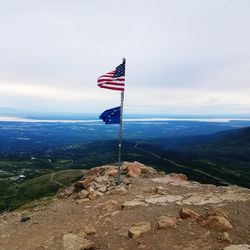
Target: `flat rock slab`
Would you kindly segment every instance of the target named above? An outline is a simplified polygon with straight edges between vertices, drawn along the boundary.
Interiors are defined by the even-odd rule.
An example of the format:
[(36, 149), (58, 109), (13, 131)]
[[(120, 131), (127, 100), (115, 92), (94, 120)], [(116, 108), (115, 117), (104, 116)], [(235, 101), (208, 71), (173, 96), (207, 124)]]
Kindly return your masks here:
[(155, 204), (165, 204), (163, 203), (171, 202), (182, 201), (184, 197), (180, 195), (164, 195), (162, 196), (152, 196), (144, 200), (146, 203)]
[(163, 177), (157, 178), (153, 178), (152, 181), (155, 182), (164, 184), (168, 184), (174, 186), (179, 186), (192, 187), (196, 184), (189, 182), (189, 181), (176, 178), (172, 177), (168, 175)]
[(225, 250), (250, 250), (250, 245), (246, 244), (242, 244), (238, 245), (231, 245), (224, 248), (222, 249)]
[(218, 195), (216, 192), (206, 193), (208, 194), (200, 193), (196, 193), (184, 195), (184, 196), (188, 198), (184, 198), (180, 203), (177, 204), (196, 205), (213, 204), (217, 204), (225, 202), (234, 202), (245, 201), (250, 200), (250, 193), (242, 193), (241, 191), (231, 190), (225, 190), (222, 194), (221, 191)]
[(243, 192), (240, 190), (234, 190), (226, 189), (222, 191), (224, 192), (219, 192), (219, 193), (208, 191), (208, 193), (198, 192), (189, 193), (181, 195), (153, 195), (143, 200), (147, 203), (154, 204), (164, 204), (168, 202), (174, 202), (179, 205), (194, 205), (215, 204), (219, 204), (227, 202), (233, 202), (246, 201), (250, 200), (250, 192)]

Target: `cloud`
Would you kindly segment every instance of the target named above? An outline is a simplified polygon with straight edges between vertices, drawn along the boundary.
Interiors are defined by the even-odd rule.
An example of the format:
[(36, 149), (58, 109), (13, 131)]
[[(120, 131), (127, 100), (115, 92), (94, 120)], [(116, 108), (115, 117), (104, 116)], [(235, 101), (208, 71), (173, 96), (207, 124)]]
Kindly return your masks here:
[(97, 113), (102, 107), (116, 106), (119, 101), (119, 94), (101, 90), (96, 87), (96, 78), (119, 64), (123, 56), (127, 56), (127, 82), (125, 99), (128, 110), (151, 112), (191, 113), (198, 112), (212, 113), (217, 112), (247, 112), (250, 103), (245, 98), (250, 95), (249, 82), (250, 53), (249, 12), (250, 2), (246, 0), (233, 1), (223, 0), (218, 1), (214, 0), (176, 0), (118, 1), (113, 0), (101, 1), (59, 0), (51, 1), (12, 0), (2, 3), (0, 11), (0, 31), (2, 35), (0, 42), (0, 106), (12, 106), (45, 111), (65, 111), (76, 112), (89, 110)]

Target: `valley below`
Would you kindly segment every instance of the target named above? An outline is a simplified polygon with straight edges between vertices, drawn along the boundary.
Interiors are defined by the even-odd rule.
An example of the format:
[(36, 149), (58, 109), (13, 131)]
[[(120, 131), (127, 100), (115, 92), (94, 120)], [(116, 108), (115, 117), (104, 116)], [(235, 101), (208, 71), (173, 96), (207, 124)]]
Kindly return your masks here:
[[(15, 209), (33, 200), (53, 195), (63, 186), (68, 186), (75, 181), (80, 178), (82, 170), (97, 166), (108, 164), (116, 164), (118, 152), (117, 142), (118, 126), (105, 126), (98, 122), (80, 123), (58, 123), (0, 122), (0, 137), (1, 141), (0, 150), (0, 211), (7, 211)], [(128, 122), (124, 124), (124, 136), (122, 154), (122, 161), (139, 161), (166, 173), (184, 173), (191, 180), (206, 184), (212, 184), (221, 186), (234, 185), (250, 188), (250, 134), (247, 121), (217, 122), (183, 121), (144, 121), (142, 122)], [(53, 173), (62, 185), (50, 181)]]

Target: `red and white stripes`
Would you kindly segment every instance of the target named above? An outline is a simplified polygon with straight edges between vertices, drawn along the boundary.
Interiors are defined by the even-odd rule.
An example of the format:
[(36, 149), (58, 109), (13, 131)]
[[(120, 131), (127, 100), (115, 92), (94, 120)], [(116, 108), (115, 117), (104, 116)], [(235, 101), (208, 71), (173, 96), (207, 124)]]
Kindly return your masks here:
[(112, 71), (100, 76), (97, 80), (98, 86), (101, 88), (105, 88), (107, 89), (120, 91), (124, 91), (125, 83), (125, 76), (115, 77), (114, 76), (114, 75), (116, 71)]

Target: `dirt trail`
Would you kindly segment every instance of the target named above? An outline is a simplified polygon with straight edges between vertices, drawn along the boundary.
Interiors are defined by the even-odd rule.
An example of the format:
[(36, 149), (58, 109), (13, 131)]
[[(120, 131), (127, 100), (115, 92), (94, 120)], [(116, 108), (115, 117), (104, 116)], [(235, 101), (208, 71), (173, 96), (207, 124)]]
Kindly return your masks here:
[(51, 177), (49, 181), (52, 183), (56, 184), (64, 188), (66, 188), (66, 186), (62, 184), (57, 181), (54, 180), (54, 177), (55, 173), (54, 171), (51, 175)]

